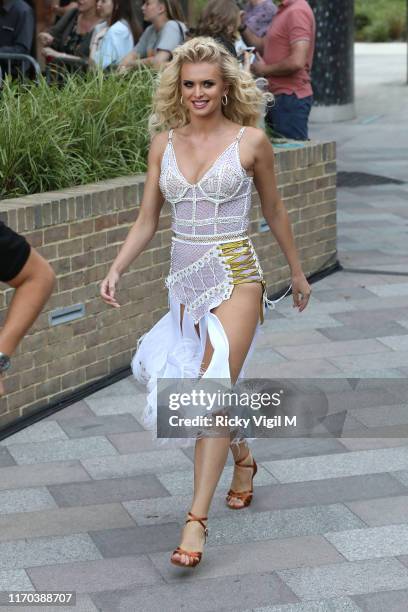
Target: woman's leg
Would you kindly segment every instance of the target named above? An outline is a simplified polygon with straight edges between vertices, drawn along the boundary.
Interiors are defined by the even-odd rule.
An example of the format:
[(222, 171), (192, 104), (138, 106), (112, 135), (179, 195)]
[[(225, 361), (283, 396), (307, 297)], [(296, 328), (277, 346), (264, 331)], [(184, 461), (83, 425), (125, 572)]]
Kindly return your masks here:
[[(224, 329), (229, 343), (229, 362), (232, 384), (236, 382), (253, 339), (259, 317), (259, 305), (262, 289), (261, 283), (244, 283), (235, 286), (230, 299), (223, 302), (212, 311), (218, 318)], [(226, 429), (224, 437), (212, 437), (202, 438), (196, 441), (194, 461), (194, 491), (191, 512), (197, 516), (207, 516), (214, 493), (226, 461), (231, 441), (230, 432)], [(184, 527), (180, 547), (190, 551), (202, 551), (204, 542), (204, 535), (202, 526), (197, 521), (187, 523)], [(202, 370), (206, 370), (210, 364), (213, 353), (213, 348), (207, 336), (206, 346), (201, 366)], [(175, 554), (175, 558), (180, 559), (182, 563), (188, 564), (189, 560), (188, 556)]]

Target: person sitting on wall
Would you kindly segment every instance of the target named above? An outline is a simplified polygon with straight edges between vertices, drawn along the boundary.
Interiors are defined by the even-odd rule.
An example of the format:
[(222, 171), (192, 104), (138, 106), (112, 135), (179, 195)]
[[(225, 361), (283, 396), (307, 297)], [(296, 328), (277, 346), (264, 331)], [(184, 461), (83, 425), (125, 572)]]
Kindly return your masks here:
[(311, 71), (315, 45), (316, 25), (312, 9), (306, 0), (276, 0), (280, 5), (264, 38), (258, 37), (244, 22), (240, 29), (242, 35), (247, 44), (255, 46), (258, 52), (257, 59), (251, 66), (252, 72), (258, 77), (267, 77), (269, 84), (269, 88), (275, 97), (275, 106), (267, 106), (266, 122), (278, 135), (297, 140), (308, 140), (308, 121), (313, 101), (313, 92), (311, 82)]
[(178, 46), (183, 43), (187, 33), (187, 28), (185, 24), (185, 18), (180, 4), (178, 0), (146, 0), (142, 6), (142, 10), (145, 21), (150, 22), (150, 24), (143, 33), (135, 48), (124, 58), (120, 64), (119, 72), (126, 72), (130, 69), (138, 66), (142, 64), (158, 68), (159, 66), (168, 62), (172, 57), (172, 51)]
[(91, 41), (89, 63), (94, 67), (100, 67), (103, 69), (117, 65), (133, 48), (139, 39), (142, 33), (142, 29), (135, 16), (132, 3), (127, 0), (97, 0), (96, 8), (98, 16), (105, 21), (95, 26)]
[[(0, 53), (18, 54), (35, 55), (33, 47), (35, 27), (35, 17), (33, 9), (28, 3), (23, 0), (0, 0)], [(0, 62), (1, 71), (3, 75), (8, 72), (8, 61)], [(28, 70), (28, 63), (23, 61), (23, 64), (19, 64), (18, 68), (24, 73)], [(16, 74), (16, 70), (12, 68), (12, 74)]]
[(3, 380), (4, 374), (11, 365), (11, 358), (21, 340), (37, 318), (52, 292), (55, 282), (55, 274), (48, 262), (34, 249), (30, 245), (24, 237), (18, 234), (0, 221), (0, 281), (16, 289), (7, 312), (5, 320), (0, 330), (0, 396), (4, 395), (5, 391)]
[(45, 57), (50, 61), (54, 59), (71, 60), (85, 64), (88, 60), (90, 49), (90, 45), (93, 29), (100, 20), (96, 12), (96, 0), (78, 0), (78, 8), (68, 11), (58, 22), (46, 32), (40, 33), (38, 37), (39, 41), (42, 46), (41, 53)]

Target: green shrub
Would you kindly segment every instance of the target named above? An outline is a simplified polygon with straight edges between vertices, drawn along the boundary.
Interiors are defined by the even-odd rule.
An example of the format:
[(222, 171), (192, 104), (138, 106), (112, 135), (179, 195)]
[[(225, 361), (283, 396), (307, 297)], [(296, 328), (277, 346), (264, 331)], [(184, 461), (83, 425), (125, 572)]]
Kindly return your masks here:
[(115, 74), (89, 74), (81, 77), (77, 75), (68, 77), (63, 87), (50, 86), (42, 79), (38, 85), (25, 86), (6, 81), (1, 93), (0, 118), (0, 197), (6, 198), (52, 190), (145, 171), (149, 141), (147, 123), (150, 112), (154, 78), (149, 69), (141, 69), (126, 77)]
[(406, 0), (356, 0), (355, 7), (355, 36), (357, 41), (378, 42), (385, 42), (395, 40), (404, 40), (406, 27)]

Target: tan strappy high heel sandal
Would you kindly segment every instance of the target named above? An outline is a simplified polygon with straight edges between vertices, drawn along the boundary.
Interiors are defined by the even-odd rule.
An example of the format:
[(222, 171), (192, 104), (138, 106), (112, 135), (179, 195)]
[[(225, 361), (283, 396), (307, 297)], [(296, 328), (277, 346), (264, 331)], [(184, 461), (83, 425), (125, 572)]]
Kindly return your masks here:
[[(254, 471), (251, 480), (251, 489), (247, 491), (241, 491), (241, 492), (230, 489), (227, 494), (226, 499), (227, 506), (232, 509), (241, 509), (249, 506), (252, 500), (253, 494), (253, 479), (257, 471), (257, 465), (255, 459), (253, 459), (253, 463), (250, 465), (242, 465), (242, 462), (246, 460), (249, 455), (251, 451), (249, 450), (246, 456), (242, 459), (235, 461), (235, 465), (242, 468), (248, 468)], [(231, 498), (238, 498), (242, 500), (243, 504), (238, 506), (230, 503)]]
[[(174, 564), (183, 567), (193, 567), (197, 566), (200, 561), (202, 556), (202, 552), (198, 551), (188, 551), (178, 546), (173, 552), (170, 561)], [(188, 518), (185, 522), (186, 523), (194, 521), (198, 521), (204, 529), (205, 539), (205, 544), (207, 539), (208, 533), (208, 529), (202, 521), (207, 520), (208, 517), (198, 517), (188, 511), (188, 515), (192, 518)], [(173, 557), (175, 553), (180, 554), (188, 555), (190, 562), (188, 565), (182, 562), (178, 559), (174, 559)]]

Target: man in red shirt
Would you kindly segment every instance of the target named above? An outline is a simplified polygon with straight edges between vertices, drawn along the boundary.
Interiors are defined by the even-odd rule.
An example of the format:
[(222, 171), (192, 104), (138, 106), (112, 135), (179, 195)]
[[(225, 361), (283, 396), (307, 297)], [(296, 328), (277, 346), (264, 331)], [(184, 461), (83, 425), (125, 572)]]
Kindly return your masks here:
[(279, 8), (265, 37), (259, 38), (248, 28), (244, 25), (239, 29), (246, 43), (256, 47), (258, 52), (257, 59), (252, 65), (251, 69), (255, 76), (268, 78), (269, 89), (275, 96), (275, 105), (268, 107), (265, 119), (268, 125), (276, 132), (288, 138), (303, 140), (308, 140), (308, 120), (313, 100), (313, 93), (310, 74), (314, 52), (316, 30), (315, 19), (311, 8), (306, 0), (278, 0)]

